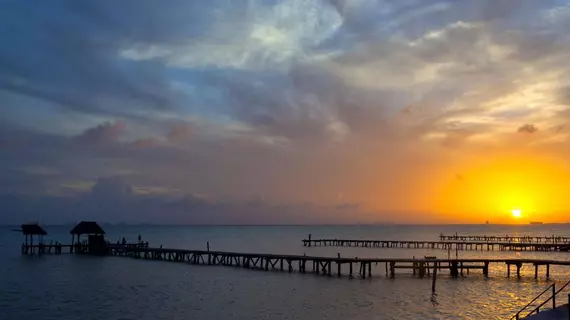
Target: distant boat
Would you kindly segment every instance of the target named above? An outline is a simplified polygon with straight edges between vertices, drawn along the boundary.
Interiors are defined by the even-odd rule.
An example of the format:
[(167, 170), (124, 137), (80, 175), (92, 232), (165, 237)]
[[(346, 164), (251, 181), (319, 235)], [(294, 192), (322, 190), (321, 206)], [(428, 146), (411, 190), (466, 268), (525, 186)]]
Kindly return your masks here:
[(531, 220), (530, 224), (533, 225), (541, 225), (544, 223), (542, 222), (532, 222)]

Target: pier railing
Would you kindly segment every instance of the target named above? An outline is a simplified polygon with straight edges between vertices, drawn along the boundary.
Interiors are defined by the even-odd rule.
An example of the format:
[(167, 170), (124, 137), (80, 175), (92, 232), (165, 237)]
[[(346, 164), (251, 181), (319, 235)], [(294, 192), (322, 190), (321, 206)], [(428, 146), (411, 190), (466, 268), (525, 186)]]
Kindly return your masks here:
[[(537, 306), (531, 311), (526, 314), (523, 318), (525, 318), (535, 313), (539, 313), (541, 308), (551, 301), (552, 301), (552, 309), (556, 309), (556, 296), (570, 284), (570, 280), (563, 285), (560, 289), (556, 290), (556, 284), (554, 283), (548, 287), (520, 310), (510, 319), (514, 319), (518, 320), (521, 319), (521, 314), (527, 310), (531, 305), (548, 292), (553, 293), (547, 299)], [(569, 306), (570, 308), (570, 294), (569, 297)]]

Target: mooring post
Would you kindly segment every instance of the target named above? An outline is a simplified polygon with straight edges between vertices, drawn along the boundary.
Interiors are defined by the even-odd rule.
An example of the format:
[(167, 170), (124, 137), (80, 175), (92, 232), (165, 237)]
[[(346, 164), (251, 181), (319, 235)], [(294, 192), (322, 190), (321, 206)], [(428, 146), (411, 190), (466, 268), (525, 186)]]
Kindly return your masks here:
[(553, 309), (556, 309), (556, 296), (555, 283), (553, 283), (552, 288), (552, 295)]
[(569, 320), (570, 318), (570, 294), (568, 294), (568, 309), (569, 313), (568, 311), (569, 316)]
[(419, 262), (419, 277), (422, 278), (424, 277), (426, 272), (424, 271), (426, 271), (425, 266), (425, 262)]
[(437, 262), (434, 262), (433, 274), (432, 283), (432, 293), (435, 293), (436, 284), (437, 270)]
[(207, 240), (207, 250), (209, 253), (210, 249), (209, 240), (208, 242)]
[(351, 261), (349, 264), (350, 268), (349, 269), (349, 278), (353, 278), (353, 265)]
[(534, 278), (537, 279), (538, 275), (538, 264), (536, 264), (534, 265), (535, 269)]
[(483, 273), (485, 277), (488, 277), (489, 271), (489, 262), (487, 261), (485, 262), (484, 263)]
[(451, 276), (455, 278), (458, 277), (458, 262), (456, 261), (452, 261), (450, 267), (450, 272)]
[(507, 277), (510, 277), (510, 265), (511, 264), (507, 263)]
[(550, 271), (550, 264), (546, 264), (546, 278), (549, 279)]
[(391, 261), (393, 262), (390, 262), (390, 272), (391, 274), (390, 273), (391, 278), (394, 278), (395, 276), (395, 262)]

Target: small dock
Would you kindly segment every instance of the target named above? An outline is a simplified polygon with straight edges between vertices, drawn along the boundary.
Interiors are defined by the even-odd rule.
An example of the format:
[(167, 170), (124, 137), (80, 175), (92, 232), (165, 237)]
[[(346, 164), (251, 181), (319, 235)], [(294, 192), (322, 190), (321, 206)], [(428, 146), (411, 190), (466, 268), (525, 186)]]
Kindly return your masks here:
[(471, 235), (447, 235), (442, 234), (438, 237), (442, 241), (463, 241), (461, 242), (469, 241), (492, 242), (505, 242), (512, 243), (510, 242), (521, 243), (546, 243), (555, 244), (559, 243), (566, 244), (570, 243), (570, 236), (559, 236), (555, 235), (549, 236), (512, 236), (508, 235), (504, 236)]
[(424, 241), (380, 240), (365, 240), (343, 239), (310, 239), (302, 239), (303, 246), (310, 247), (317, 246), (352, 247), (378, 248), (423, 249), (460, 250), (489, 251), (570, 251), (570, 243), (548, 243), (528, 242), (524, 243), (510, 242), (492, 242), (470, 241)]

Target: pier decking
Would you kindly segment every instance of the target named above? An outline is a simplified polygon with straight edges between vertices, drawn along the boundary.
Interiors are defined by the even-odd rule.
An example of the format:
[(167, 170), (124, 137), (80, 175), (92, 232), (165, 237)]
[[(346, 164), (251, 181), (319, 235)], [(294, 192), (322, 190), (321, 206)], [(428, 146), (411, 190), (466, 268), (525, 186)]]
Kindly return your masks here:
[(390, 248), (425, 249), (460, 250), (495, 251), (570, 251), (570, 243), (549, 243), (527, 242), (492, 242), (470, 241), (418, 241), (386, 240), (364, 240), (342, 239), (309, 239), (302, 240), (304, 246), (323, 246), (346, 247)]

